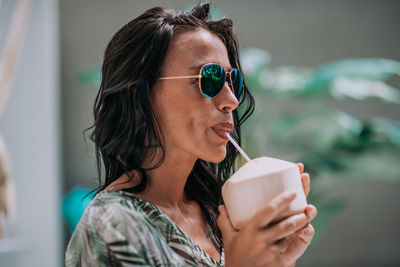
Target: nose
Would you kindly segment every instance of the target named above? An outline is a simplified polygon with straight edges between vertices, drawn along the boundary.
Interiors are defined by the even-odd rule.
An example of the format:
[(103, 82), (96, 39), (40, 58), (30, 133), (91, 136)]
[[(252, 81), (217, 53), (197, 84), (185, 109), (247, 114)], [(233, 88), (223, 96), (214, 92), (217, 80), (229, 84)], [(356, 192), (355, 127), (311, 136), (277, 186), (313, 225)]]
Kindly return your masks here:
[(227, 113), (231, 112), (237, 108), (239, 104), (237, 99), (232, 90), (228, 84), (228, 82), (225, 82), (224, 87), (218, 95), (214, 98), (217, 108), (222, 111)]

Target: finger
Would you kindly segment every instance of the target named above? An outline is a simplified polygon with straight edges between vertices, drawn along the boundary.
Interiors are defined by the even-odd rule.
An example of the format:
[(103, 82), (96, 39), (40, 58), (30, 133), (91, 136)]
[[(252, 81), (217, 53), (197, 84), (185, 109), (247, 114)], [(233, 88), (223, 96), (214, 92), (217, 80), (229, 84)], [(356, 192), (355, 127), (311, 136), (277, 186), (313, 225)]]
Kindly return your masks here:
[(219, 208), (219, 215), (217, 219), (217, 224), (220, 230), (223, 237), (226, 238), (230, 238), (236, 231), (236, 230), (233, 226), (229, 218), (228, 214), (224, 205), (220, 205)]
[(305, 209), (305, 212), (309, 218), (313, 218), (311, 220), (316, 216), (318, 212), (315, 206), (311, 204), (308, 204)]
[(277, 224), (274, 225), (268, 229), (267, 235), (274, 240), (280, 239), (284, 237), (288, 236), (294, 233), (298, 230), (302, 228), (314, 218), (316, 217), (317, 211), (315, 207), (311, 205), (308, 205), (305, 210), (305, 212), (291, 216)]
[(313, 238), (315, 233), (315, 229), (314, 228), (309, 222), (306, 226), (297, 231), (296, 232), (297, 236), (302, 239), (302, 240), (308, 244), (312, 242), (311, 241)]
[(306, 199), (310, 191), (310, 177), (308, 173), (304, 173), (301, 176), (301, 178), (303, 189), (306, 197)]
[(288, 242), (287, 238), (283, 238), (279, 240), (278, 240), (270, 245), (272, 247), (276, 247), (276, 249), (280, 252), (285, 252), (287, 248), (289, 243)]
[(298, 169), (299, 167), (300, 174), (302, 174), (304, 170), (304, 165), (301, 163), (297, 163)]
[(314, 234), (314, 227), (310, 224), (312, 223), (309, 223), (307, 224), (302, 228), (296, 231), (296, 233), (297, 235), (302, 237), (309, 236), (313, 236)]
[(296, 192), (291, 192), (285, 191), (274, 198), (265, 206), (260, 210), (252, 217), (247, 225), (251, 228), (256, 229), (267, 226), (277, 215), (283, 211), (289, 206), (291, 202), (296, 196)]

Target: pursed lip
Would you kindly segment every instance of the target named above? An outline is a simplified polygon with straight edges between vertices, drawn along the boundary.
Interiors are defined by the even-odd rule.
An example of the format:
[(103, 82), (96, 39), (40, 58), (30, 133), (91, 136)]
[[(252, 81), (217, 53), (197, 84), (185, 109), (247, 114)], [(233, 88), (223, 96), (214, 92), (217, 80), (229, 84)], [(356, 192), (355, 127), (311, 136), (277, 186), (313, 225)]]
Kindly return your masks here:
[(225, 132), (229, 132), (228, 133), (232, 132), (234, 126), (233, 123), (227, 122), (222, 122), (224, 123), (219, 123), (211, 127), (218, 136), (222, 138), (227, 140), (228, 139), (225, 134)]

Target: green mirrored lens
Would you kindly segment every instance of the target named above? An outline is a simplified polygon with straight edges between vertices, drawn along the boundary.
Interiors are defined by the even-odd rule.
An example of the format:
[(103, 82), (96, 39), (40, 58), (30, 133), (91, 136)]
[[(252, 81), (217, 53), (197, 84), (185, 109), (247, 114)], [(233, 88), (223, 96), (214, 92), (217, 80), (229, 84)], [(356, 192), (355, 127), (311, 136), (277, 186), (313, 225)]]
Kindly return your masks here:
[(209, 65), (205, 65), (202, 69), (201, 76), (201, 89), (204, 95), (209, 98), (212, 98), (218, 95), (223, 87), (225, 82), (225, 73), (223, 67), (219, 65), (215, 64), (207, 64)]
[(231, 80), (234, 92), (235, 92), (235, 95), (239, 102), (241, 101), (243, 90), (243, 78), (241, 73), (240, 70), (239, 70), (236, 69), (231, 72)]

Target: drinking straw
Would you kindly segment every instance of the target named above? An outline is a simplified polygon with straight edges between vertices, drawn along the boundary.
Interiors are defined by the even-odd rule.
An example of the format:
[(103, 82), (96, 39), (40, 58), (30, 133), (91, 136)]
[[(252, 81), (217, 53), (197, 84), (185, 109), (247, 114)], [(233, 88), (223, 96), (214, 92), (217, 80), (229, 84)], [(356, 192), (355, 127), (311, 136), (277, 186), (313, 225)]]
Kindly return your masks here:
[(228, 132), (225, 132), (225, 134), (229, 140), (235, 147), (240, 153), (247, 161), (248, 162), (252, 161), (251, 160), (247, 155), (241, 148), (237, 143), (230, 135)]

